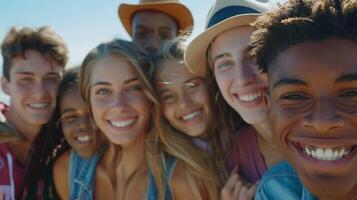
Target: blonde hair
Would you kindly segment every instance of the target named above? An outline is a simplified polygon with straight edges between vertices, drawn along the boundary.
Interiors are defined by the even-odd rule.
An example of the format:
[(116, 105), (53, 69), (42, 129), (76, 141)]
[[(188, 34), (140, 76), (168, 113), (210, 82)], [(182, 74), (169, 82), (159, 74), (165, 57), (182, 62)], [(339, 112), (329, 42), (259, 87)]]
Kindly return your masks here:
[[(161, 114), (158, 121), (153, 121), (163, 127), (159, 130), (164, 130), (170, 134), (159, 133), (160, 140), (163, 142), (169, 153), (179, 157), (186, 163), (188, 172), (192, 177), (188, 177), (189, 180), (195, 179), (196, 183), (190, 183), (192, 189), (198, 191), (193, 191), (196, 199), (200, 199), (197, 186), (197, 182), (199, 187), (205, 188), (210, 198), (215, 198), (217, 194), (217, 188), (222, 186), (223, 181), (226, 177), (225, 175), (220, 176), (226, 172), (225, 161), (226, 155), (222, 147), (220, 131), (218, 124), (211, 120), (210, 124), (210, 128), (208, 132), (209, 138), (212, 143), (212, 156), (205, 151), (201, 151), (196, 148), (192, 144), (191, 138), (185, 134), (171, 126), (167, 119)], [(163, 61), (167, 60), (181, 64), (184, 64), (184, 53), (185, 47), (182, 42), (186, 39), (179, 37), (174, 40), (170, 41), (157, 51), (153, 58), (155, 71)], [(154, 86), (155, 77), (152, 77), (152, 83)], [(211, 109), (213, 105), (209, 105)]]
[(165, 153), (170, 155), (178, 160), (183, 162), (185, 167), (185, 173), (196, 199), (204, 199), (201, 195), (202, 191), (206, 192), (210, 195), (210, 199), (216, 199), (218, 195), (217, 189), (215, 183), (215, 176), (208, 172), (204, 157), (189, 143), (180, 135), (169, 129), (163, 124), (161, 110), (157, 96), (152, 87), (149, 81), (152, 74), (152, 65), (143, 51), (131, 43), (123, 40), (115, 40), (108, 43), (103, 43), (89, 53), (85, 59), (82, 65), (79, 77), (79, 81), (81, 94), (85, 102), (90, 103), (90, 94), (91, 76), (96, 62), (101, 59), (109, 55), (118, 55), (130, 61), (136, 72), (139, 80), (143, 85), (144, 93), (153, 104), (151, 115), (151, 125), (145, 139), (145, 154), (146, 162), (154, 178), (155, 183), (158, 195), (158, 199), (165, 200), (165, 185), (169, 185), (166, 182), (166, 164)]

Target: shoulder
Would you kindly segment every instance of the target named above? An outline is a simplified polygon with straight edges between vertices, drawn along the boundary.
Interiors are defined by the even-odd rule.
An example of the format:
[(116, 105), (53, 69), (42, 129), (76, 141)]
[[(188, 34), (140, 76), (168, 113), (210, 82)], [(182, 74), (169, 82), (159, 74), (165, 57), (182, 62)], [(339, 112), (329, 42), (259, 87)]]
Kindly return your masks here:
[(68, 199), (70, 194), (69, 195), (68, 175), (69, 171), (69, 167), (70, 151), (67, 151), (63, 154), (55, 161), (53, 169), (53, 174), (55, 186), (58, 193), (62, 200), (63, 199)]
[(174, 199), (178, 200), (183, 199), (194, 199), (194, 196), (191, 189), (190, 184), (186, 176), (186, 168), (183, 162), (179, 161), (176, 161), (176, 164), (172, 174), (171, 181), (171, 187), (173, 194)]
[(55, 161), (54, 166), (54, 170), (61, 170), (68, 169), (69, 159), (70, 161), (70, 155), (71, 151), (69, 150), (65, 152)]
[(283, 195), (288, 196), (292, 199), (297, 199), (301, 198), (302, 193), (303, 189), (303, 186), (299, 178), (294, 169), (288, 162), (284, 161), (273, 166), (267, 171), (261, 179), (256, 192), (255, 199), (279, 199)]

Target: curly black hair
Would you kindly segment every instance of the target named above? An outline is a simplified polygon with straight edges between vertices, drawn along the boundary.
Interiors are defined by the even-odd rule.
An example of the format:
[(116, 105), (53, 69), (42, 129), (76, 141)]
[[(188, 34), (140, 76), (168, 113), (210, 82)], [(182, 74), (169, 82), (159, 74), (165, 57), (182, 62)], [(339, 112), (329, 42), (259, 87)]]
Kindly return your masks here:
[(250, 45), (252, 58), (256, 61), (262, 71), (267, 72), (270, 65), (276, 58), (279, 53), (294, 45), (305, 42), (314, 41), (320, 41), (332, 38), (341, 38), (357, 42), (357, 0), (290, 0), (276, 9), (270, 12), (264, 14), (258, 18), (254, 25), (257, 29), (252, 35)]

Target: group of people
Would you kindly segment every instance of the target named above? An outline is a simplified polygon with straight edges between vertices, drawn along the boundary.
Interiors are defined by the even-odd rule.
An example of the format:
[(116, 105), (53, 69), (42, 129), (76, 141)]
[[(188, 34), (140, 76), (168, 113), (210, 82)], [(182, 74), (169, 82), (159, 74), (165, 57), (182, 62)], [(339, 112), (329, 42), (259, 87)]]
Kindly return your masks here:
[(184, 42), (190, 35), (194, 24), (191, 11), (177, 0), (141, 0), (138, 4), (119, 4), (118, 16), (133, 41), (117, 39), (100, 44), (88, 53), (80, 66), (65, 69), (69, 54), (63, 39), (49, 27), (33, 28), (11, 28), (1, 45), (3, 64), (2, 90), (11, 97), (9, 105), (1, 102), (0, 143), (0, 200), (31, 199), (141, 199), (156, 200), (205, 199), (240, 200), (253, 199), (352, 200), (357, 199), (357, 129), (357, 60), (357, 0), (292, 0), (279, 4), (273, 0), (216, 0), (207, 14), (206, 28), (185, 47)]

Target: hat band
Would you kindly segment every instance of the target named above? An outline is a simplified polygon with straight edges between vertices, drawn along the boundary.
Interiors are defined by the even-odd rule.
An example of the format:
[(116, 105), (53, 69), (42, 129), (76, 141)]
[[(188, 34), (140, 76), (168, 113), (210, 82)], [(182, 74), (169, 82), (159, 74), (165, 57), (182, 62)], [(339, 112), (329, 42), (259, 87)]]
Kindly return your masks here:
[(242, 6), (230, 6), (228, 7), (223, 8), (215, 13), (210, 20), (206, 28), (209, 28), (214, 25), (224, 20), (233, 16), (244, 14), (247, 14), (252, 13), (250, 14), (261, 13), (251, 8)]

